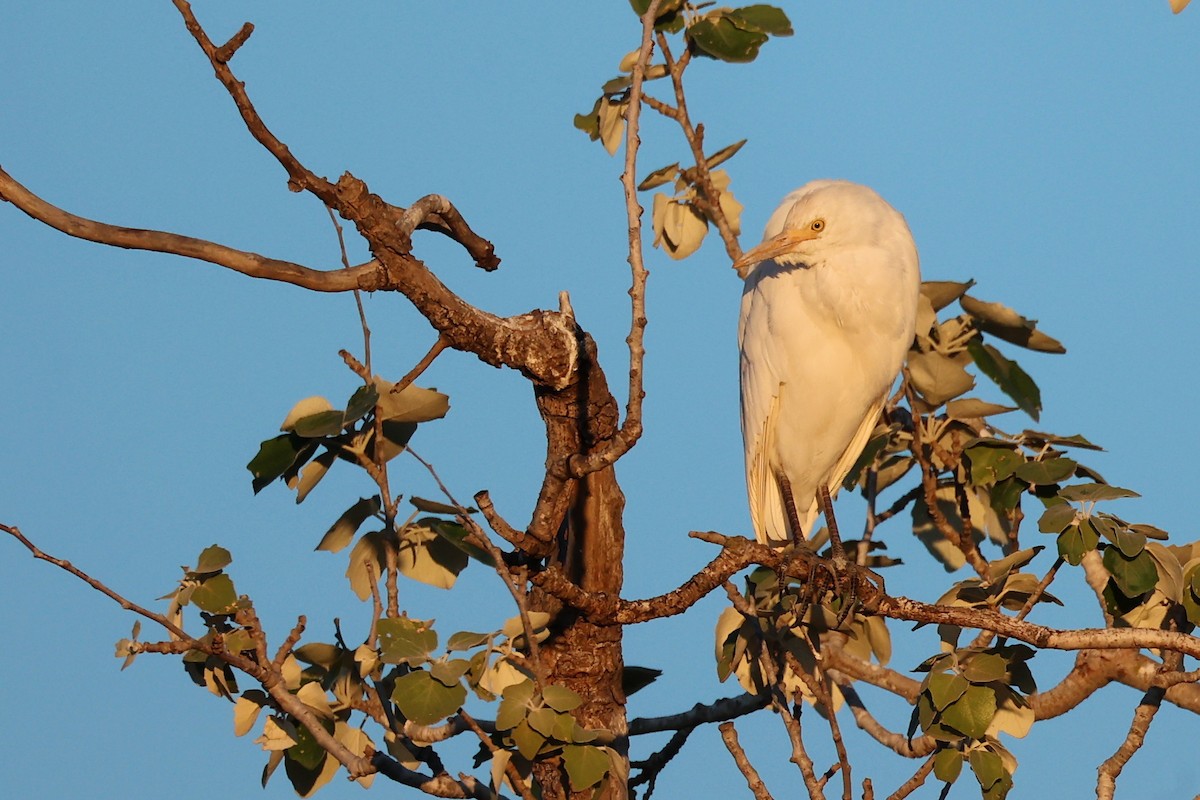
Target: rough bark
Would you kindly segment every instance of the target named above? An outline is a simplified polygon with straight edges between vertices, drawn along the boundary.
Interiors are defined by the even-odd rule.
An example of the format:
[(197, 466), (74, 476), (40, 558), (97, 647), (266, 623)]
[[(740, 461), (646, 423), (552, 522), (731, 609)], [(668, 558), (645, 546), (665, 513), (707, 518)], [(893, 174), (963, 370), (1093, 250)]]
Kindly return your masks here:
[[(537, 403), (546, 426), (548, 444), (547, 463), (548, 481), (558, 480), (559, 499), (553, 505), (566, 510), (558, 530), (555, 552), (549, 560), (585, 590), (619, 595), (623, 582), (624, 498), (611, 465), (579, 479), (554, 478), (570, 454), (586, 454), (604, 446), (618, 431), (618, 408), (597, 361), (595, 343), (581, 331), (577, 380), (562, 390), (537, 389)], [(585, 700), (575, 715), (582, 726), (610, 730), (616, 738), (613, 746), (625, 752), (627, 729), (625, 698), (622, 688), (622, 627), (618, 624), (598, 624), (537, 589), (531, 597), (533, 608), (557, 614), (551, 637), (541, 647), (540, 653), (548, 681), (572, 689)], [(591, 798), (591, 792), (572, 793), (557, 758), (534, 767), (544, 798)], [(623, 798), (626, 793), (623, 781), (611, 781), (607, 798)]]

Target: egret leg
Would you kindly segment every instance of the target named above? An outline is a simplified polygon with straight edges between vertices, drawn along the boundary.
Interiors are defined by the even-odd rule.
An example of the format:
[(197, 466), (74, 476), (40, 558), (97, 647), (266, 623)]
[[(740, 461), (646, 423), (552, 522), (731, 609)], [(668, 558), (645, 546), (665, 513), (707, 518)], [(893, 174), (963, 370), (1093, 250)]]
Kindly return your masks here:
[(848, 563), (837, 525), (836, 519), (833, 510), (831, 495), (827, 486), (822, 485), (819, 490), (819, 498), (827, 524), (829, 534), (832, 559), (837, 566), (842, 567)]
[(832, 565), (836, 586), (840, 575), (844, 574), (847, 579), (847, 591), (842, 597), (842, 605), (836, 620), (835, 628), (840, 628), (844, 622), (851, 614), (857, 603), (858, 578), (857, 571), (848, 568), (849, 563), (841, 540), (833, 510), (831, 495), (827, 486), (821, 485), (818, 495), (826, 521), (829, 533)]
[[(824, 580), (819, 578), (818, 573), (823, 572), (828, 573), (834, 588), (838, 586), (838, 574), (833, 566), (821, 560), (810, 562), (809, 574), (805, 582), (805, 592), (797, 611), (797, 618), (803, 618), (813, 603), (824, 593)], [(803, 532), (790, 482), (784, 474), (778, 474), (778, 481), (792, 535), (794, 545), (810, 550), (803, 538)]]
[(791, 531), (793, 545), (803, 541), (802, 528), (790, 483), (785, 475), (779, 474), (777, 478), (784, 504), (785, 511)]

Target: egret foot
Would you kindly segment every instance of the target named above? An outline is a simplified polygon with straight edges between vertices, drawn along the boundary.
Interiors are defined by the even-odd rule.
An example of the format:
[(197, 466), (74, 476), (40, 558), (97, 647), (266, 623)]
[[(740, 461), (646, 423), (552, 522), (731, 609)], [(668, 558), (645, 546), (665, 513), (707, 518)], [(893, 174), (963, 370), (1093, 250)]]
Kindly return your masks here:
[(823, 485), (819, 487), (818, 498), (826, 519), (830, 542), (830, 569), (833, 576), (836, 593), (841, 597), (842, 604), (837, 616), (834, 628), (838, 630), (858, 605), (859, 575), (856, 563), (851, 570), (838, 529), (833, 509), (831, 495), (827, 486)]
[[(837, 546), (835, 553), (840, 553), (840, 560), (835, 556), (832, 562), (824, 559), (817, 559), (810, 562), (808, 575), (805, 581), (805, 591), (797, 608), (797, 618), (802, 619), (812, 605), (823, 597), (826, 591), (832, 591), (836, 596), (842, 583), (841, 576), (847, 572), (846, 568), (847, 562), (840, 538), (833, 538)], [(786, 476), (779, 474), (777, 478), (792, 536), (793, 545), (811, 551), (809, 544), (803, 537), (803, 531), (790, 482)], [(845, 617), (844, 613), (840, 613), (835, 627), (840, 627)], [(830, 526), (831, 537), (837, 537), (836, 526)], [(844, 604), (843, 612), (851, 608), (853, 604)], [(827, 520), (831, 518), (827, 513)]]

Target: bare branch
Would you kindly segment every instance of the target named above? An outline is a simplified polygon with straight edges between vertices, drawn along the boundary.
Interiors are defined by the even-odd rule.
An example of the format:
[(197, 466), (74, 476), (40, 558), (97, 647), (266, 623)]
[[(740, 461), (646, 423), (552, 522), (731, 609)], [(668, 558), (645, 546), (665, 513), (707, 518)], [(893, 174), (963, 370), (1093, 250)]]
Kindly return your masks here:
[(668, 730), (682, 730), (694, 728), (702, 724), (734, 719), (764, 708), (769, 701), (766, 697), (746, 693), (733, 697), (720, 699), (709, 704), (697, 704), (687, 711), (677, 714), (658, 717), (632, 719), (629, 724), (629, 735), (634, 736), (660, 732)]
[(445, 336), (440, 335), (430, 349), (414, 367), (390, 389), (392, 394), (401, 392), (415, 381), (449, 345)]
[(0, 168), (0, 199), (11, 203), (32, 218), (73, 237), (117, 247), (178, 255), (218, 265), (251, 277), (279, 281), (321, 292), (342, 292), (360, 289), (370, 291), (386, 287), (387, 276), (378, 262), (372, 261), (346, 269), (323, 271), (224, 246), (210, 241), (168, 232), (116, 226), (74, 215), (43, 200)]
[(637, 59), (631, 71), (631, 86), (625, 114), (626, 122), (625, 162), (621, 178), (625, 200), (628, 231), (628, 261), (631, 271), (631, 285), (628, 291), (631, 301), (631, 324), (626, 341), (629, 351), (629, 384), (625, 418), (619, 430), (604, 448), (586, 455), (573, 456), (568, 466), (571, 476), (577, 478), (612, 465), (635, 445), (643, 431), (642, 409), (645, 395), (643, 376), (645, 355), (644, 334), (647, 323), (645, 294), (648, 275), (644, 260), (641, 217), (644, 211), (637, 199), (637, 157), (640, 145), (639, 126), (646, 71), (652, 54), (654, 26), (661, 0), (652, 0), (642, 18), (642, 35)]
[(929, 774), (933, 771), (934, 765), (934, 759), (931, 755), (914, 774), (894, 792), (888, 796), (888, 800), (902, 800), (910, 795), (924, 783)]
[(379, 773), (400, 784), (416, 788), (429, 795), (444, 798), (472, 798), (476, 800), (507, 800), (504, 796), (492, 791), (487, 785), (470, 776), (462, 776), (457, 780), (447, 774), (428, 776), (407, 768), (384, 753), (376, 752), (372, 758), (372, 764)]
[(676, 103), (672, 117), (678, 122), (690, 147), (695, 165), (693, 168), (697, 177), (695, 184), (698, 190), (697, 205), (714, 223), (725, 245), (726, 252), (731, 260), (735, 262), (743, 255), (737, 237), (719, 204), (720, 193), (714, 186), (703, 148), (703, 125), (693, 126), (688, 111), (682, 78), (690, 59), (690, 50), (686, 50), (678, 60), (673, 58), (665, 36), (658, 34), (659, 49), (663, 54), (673, 85)]
[(228, 63), (236, 52), (248, 39), (255, 29), (252, 23), (246, 22), (239, 31), (224, 44), (215, 51), (214, 57), (220, 63)]
[(774, 800), (769, 792), (757, 771), (749, 761), (744, 750), (741, 746), (733, 722), (724, 722), (719, 727), (722, 739), (733, 758), (738, 768), (746, 779), (748, 786), (756, 800)]
[(69, 561), (52, 556), (42, 551), (23, 535), (19, 528), (0, 523), (0, 530), (10, 534), (29, 550), (34, 558), (48, 562), (68, 572), (114, 601), (123, 608), (154, 622), (181, 639), (196, 642), (194, 638), (163, 615), (151, 611), (128, 600), (98, 580), (72, 565)]
[[(1097, 800), (1110, 800), (1114, 797), (1116, 781), (1124, 767), (1143, 745), (1149, 728), (1161, 706), (1166, 690), (1162, 687), (1153, 684), (1144, 694), (1141, 701), (1135, 710), (1131, 724), (1126, 736), (1116, 751), (1098, 767)], [(1184, 658), (1178, 653), (1167, 653), (1164, 658), (1164, 670), (1178, 670)], [(1177, 627), (1177, 620), (1171, 620), (1171, 627)]]
[(666, 766), (680, 751), (695, 728), (691, 726), (677, 729), (665, 746), (644, 760), (630, 762), (631, 769), (635, 767), (639, 769), (638, 775), (631, 777), (628, 783), (628, 788), (632, 789), (641, 784), (648, 784), (644, 797), (649, 798), (655, 789), (658, 776)]
[(420, 198), (398, 216), (397, 229), (405, 252), (411, 251), (411, 235), (417, 229), (432, 230), (447, 236), (462, 245), (474, 259), (477, 267), (490, 272), (498, 268), (500, 260), (495, 254), (493, 245), (475, 232), (449, 200), (442, 195), (432, 194)]

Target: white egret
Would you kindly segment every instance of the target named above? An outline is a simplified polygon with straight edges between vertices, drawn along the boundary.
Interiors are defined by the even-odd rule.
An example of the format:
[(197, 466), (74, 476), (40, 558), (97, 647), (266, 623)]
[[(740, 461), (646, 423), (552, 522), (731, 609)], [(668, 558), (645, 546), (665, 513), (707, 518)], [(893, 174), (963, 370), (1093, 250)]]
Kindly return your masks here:
[(916, 247), (904, 217), (869, 187), (838, 180), (817, 180), (789, 194), (769, 219), (762, 242), (733, 264), (745, 279), (739, 326), (742, 421), (750, 512), (757, 540), (775, 544), (807, 538), (820, 507), (826, 510), (835, 565), (846, 561), (829, 503), (870, 437), (914, 335), (920, 279)]

